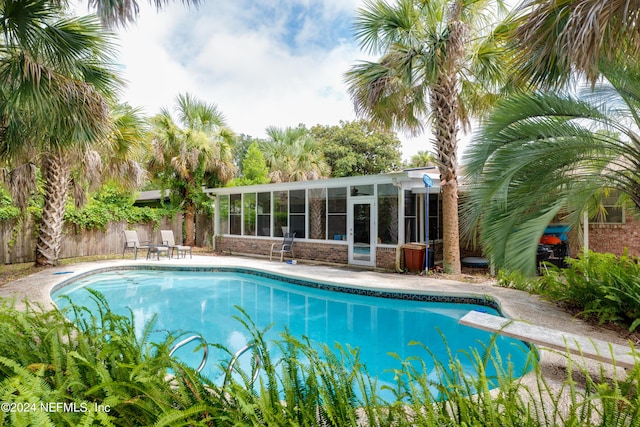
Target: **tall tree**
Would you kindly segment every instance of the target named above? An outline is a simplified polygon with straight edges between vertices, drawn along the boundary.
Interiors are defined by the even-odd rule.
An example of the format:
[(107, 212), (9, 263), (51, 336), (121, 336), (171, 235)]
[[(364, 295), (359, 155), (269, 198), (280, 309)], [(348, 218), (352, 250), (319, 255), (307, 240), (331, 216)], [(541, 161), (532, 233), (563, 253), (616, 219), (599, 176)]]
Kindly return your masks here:
[(0, 157), (9, 161), (13, 167), (9, 181), (13, 189), (14, 200), (23, 207), (28, 198), (24, 195), (34, 191), (37, 165), (41, 168), (45, 194), (42, 214), (39, 220), (35, 262), (39, 265), (53, 265), (57, 262), (61, 246), (63, 219), (70, 184), (77, 184), (72, 175), (72, 165), (81, 165), (86, 167), (83, 177), (90, 179), (100, 172), (99, 159), (93, 150), (94, 145), (107, 140), (111, 127), (107, 101), (113, 98), (119, 85), (113, 66), (113, 45), (111, 37), (93, 17), (68, 18), (64, 10), (44, 0), (28, 1), (19, 0), (0, 3), (2, 59), (0, 63), (0, 116), (4, 122), (0, 139)]
[(496, 268), (516, 269), (534, 275), (537, 245), (545, 228), (558, 213), (563, 212), (564, 220), (577, 227), (585, 211), (594, 214), (598, 199), (612, 189), (618, 190), (640, 210), (640, 65), (633, 67), (613, 62), (606, 64), (602, 61), (599, 70), (607, 79), (593, 87), (587, 87), (575, 95), (550, 93), (522, 94), (502, 102), (491, 115), (479, 138), (471, 144), (465, 158), (470, 186), (463, 216), (467, 236), (475, 236), (479, 229), (483, 250)]
[(443, 222), (444, 268), (446, 272), (459, 273), (461, 269), (460, 258), (458, 212), (458, 134), (460, 125), (467, 125), (471, 114), (482, 114), (495, 97), (491, 94), (507, 82), (508, 67), (504, 61), (500, 32), (493, 29), (500, 22), (496, 14), (504, 11), (501, 1), (479, 0), (399, 0), (393, 3), (382, 0), (366, 0), (363, 8), (358, 11), (355, 22), (356, 36), (362, 49), (373, 55), (381, 55), (380, 60), (362, 62), (352, 67), (346, 78), (357, 113), (387, 128), (402, 128), (418, 133), (431, 126), (435, 142), (435, 149), (441, 182), (443, 201)]
[(629, 58), (637, 58), (640, 53), (640, 0), (524, 0), (513, 15), (513, 25), (515, 40), (514, 53), (521, 68), (521, 76), (549, 87), (561, 86), (574, 78), (576, 70), (593, 83), (599, 75), (599, 59), (610, 61), (616, 57), (616, 52), (623, 50), (627, 53)]
[(149, 169), (160, 182), (163, 189), (170, 189), (171, 197), (184, 207), (184, 240), (186, 245), (193, 246), (195, 237), (194, 230), (196, 212), (200, 202), (204, 197), (202, 189), (204, 183), (211, 179), (219, 185), (223, 185), (234, 176), (236, 167), (233, 163), (233, 152), (234, 134), (227, 126), (223, 115), (215, 104), (209, 104), (199, 100), (188, 94), (182, 94), (177, 97), (175, 109), (177, 123), (167, 109), (162, 109), (161, 113), (152, 118), (150, 136), (153, 147), (153, 156), (149, 164)]
[(266, 128), (268, 139), (263, 146), (263, 151), (270, 170), (269, 176), (272, 182), (282, 182), (312, 180), (328, 177), (330, 173), (330, 167), (327, 163), (317, 141), (312, 137), (307, 129), (302, 125), (295, 128), (288, 127), (284, 129), (273, 127)]
[(316, 125), (310, 129), (310, 133), (318, 142), (327, 162), (331, 168), (333, 177), (339, 177), (376, 174), (398, 170), (401, 166), (401, 154), (400, 149), (401, 143), (394, 132), (377, 129), (370, 122), (362, 121), (340, 122), (340, 126), (326, 126)]

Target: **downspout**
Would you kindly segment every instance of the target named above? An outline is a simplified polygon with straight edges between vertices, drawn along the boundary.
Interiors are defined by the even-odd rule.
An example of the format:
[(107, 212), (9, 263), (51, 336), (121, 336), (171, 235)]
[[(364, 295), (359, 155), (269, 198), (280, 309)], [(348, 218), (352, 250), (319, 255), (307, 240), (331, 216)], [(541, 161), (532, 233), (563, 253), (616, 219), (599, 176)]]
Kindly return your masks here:
[(212, 219), (212, 252), (216, 252), (216, 218), (218, 214), (217, 203), (217, 198), (216, 196), (211, 194), (212, 193), (206, 193), (208, 198), (211, 200), (214, 208), (214, 213)]
[[(404, 233), (400, 234), (400, 214), (399, 214), (397, 228), (398, 226), (398, 243), (396, 248), (395, 259), (395, 269), (397, 273), (404, 273), (403, 269), (400, 266), (401, 253), (402, 245), (401, 241), (404, 241)], [(402, 212), (404, 212), (404, 196), (402, 190), (402, 184), (398, 183), (397, 178), (393, 178), (392, 183), (399, 191), (399, 202), (401, 199), (402, 203), (398, 208), (399, 213)]]
[(429, 190), (434, 184), (433, 180), (425, 173), (423, 176), (423, 182), (425, 185), (426, 190), (425, 195), (425, 273), (428, 273), (429, 269), (429, 232)]

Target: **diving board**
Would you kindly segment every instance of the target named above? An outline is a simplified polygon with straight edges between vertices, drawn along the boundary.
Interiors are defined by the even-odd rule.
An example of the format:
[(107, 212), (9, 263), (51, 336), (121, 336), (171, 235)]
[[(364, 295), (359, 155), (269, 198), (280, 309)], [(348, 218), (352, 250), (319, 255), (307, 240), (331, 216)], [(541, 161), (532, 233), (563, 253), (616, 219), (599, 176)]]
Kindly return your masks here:
[(590, 338), (575, 334), (562, 332), (554, 329), (533, 325), (525, 322), (506, 318), (476, 311), (471, 311), (459, 320), (460, 324), (499, 334), (544, 347), (570, 353), (570, 354), (614, 364), (619, 367), (631, 369), (640, 361), (640, 351), (635, 350), (635, 358), (632, 352), (632, 347)]

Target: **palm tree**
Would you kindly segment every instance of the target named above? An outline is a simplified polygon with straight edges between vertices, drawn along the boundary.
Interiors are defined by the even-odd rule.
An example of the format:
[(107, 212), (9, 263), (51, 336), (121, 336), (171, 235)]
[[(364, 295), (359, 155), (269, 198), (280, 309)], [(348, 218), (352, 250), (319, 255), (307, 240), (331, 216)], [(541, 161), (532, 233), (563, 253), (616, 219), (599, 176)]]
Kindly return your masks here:
[(459, 127), (468, 125), (470, 114), (482, 114), (492, 101), (493, 83), (505, 85), (508, 68), (503, 62), (502, 49), (498, 48), (499, 34), (492, 30), (497, 21), (496, 13), (503, 11), (502, 2), (486, 0), (399, 0), (392, 4), (382, 0), (366, 0), (364, 8), (359, 10), (355, 22), (356, 36), (362, 48), (371, 54), (382, 55), (378, 61), (357, 63), (347, 74), (347, 80), (357, 113), (387, 128), (398, 127), (417, 133), (430, 125), (434, 136), (436, 159), (440, 174), (443, 198), (444, 268), (446, 272), (460, 273), (460, 262), (458, 219), (458, 165), (457, 152)]
[(422, 150), (424, 151), (419, 151), (411, 157), (408, 167), (417, 168), (415, 167), (433, 166), (435, 161), (435, 157), (432, 153)]
[(233, 152), (234, 134), (226, 125), (224, 117), (215, 104), (208, 104), (198, 100), (187, 93), (176, 98), (177, 124), (173, 119), (169, 111), (164, 109), (156, 116), (151, 119), (151, 139), (153, 147), (153, 155), (149, 168), (165, 189), (170, 189), (174, 199), (179, 200), (185, 211), (184, 217), (185, 245), (194, 246), (194, 227), (195, 215), (199, 201), (203, 198), (202, 187), (208, 179), (212, 179), (221, 186), (233, 177), (236, 169), (233, 163)]
[[(125, 27), (129, 24), (135, 22), (138, 16), (140, 7), (136, 0), (87, 0), (88, 8), (94, 12), (105, 26), (121, 26)], [(158, 11), (171, 2), (168, 0), (149, 0), (149, 4), (155, 6)], [(182, 4), (198, 6), (200, 2), (199, 0), (181, 0)], [(53, 3), (64, 4), (63, 0), (57, 0)]]
[(578, 70), (594, 83), (599, 74), (598, 66), (599, 59), (612, 60), (615, 52), (622, 49), (628, 52), (630, 58), (637, 58), (640, 53), (640, 0), (526, 0), (517, 9), (513, 24), (516, 41), (514, 52), (527, 78), (533, 78), (534, 82), (552, 87), (567, 83), (573, 75), (573, 71)]
[(264, 145), (265, 160), (269, 166), (271, 182), (282, 182), (312, 180), (324, 178), (330, 176), (330, 168), (317, 142), (305, 127), (300, 127), (282, 129), (274, 127), (267, 128), (266, 132), (269, 138)]
[(463, 219), (467, 236), (475, 236), (479, 229), (483, 249), (496, 268), (517, 269), (529, 274), (534, 274), (537, 244), (546, 226), (559, 212), (569, 224), (578, 225), (585, 211), (593, 215), (594, 200), (614, 189), (622, 193), (636, 208), (640, 210), (640, 67), (601, 62), (599, 70), (608, 80), (582, 90), (577, 95), (548, 93), (523, 94), (505, 101), (496, 108), (478, 139), (470, 146), (465, 159), (470, 187)]
[(119, 185), (129, 190), (139, 188), (146, 182), (147, 172), (142, 165), (147, 154), (151, 149), (147, 139), (148, 125), (140, 108), (135, 108), (127, 104), (117, 104), (111, 108), (110, 113), (112, 128), (106, 142), (102, 147), (102, 152), (97, 153), (103, 158), (107, 157), (111, 160), (106, 164), (101, 173), (101, 181), (112, 179), (117, 180)]
[(30, 1), (19, 0), (3, 3), (0, 10), (2, 38), (0, 45), (0, 116), (3, 122), (3, 130), (0, 136), (0, 156), (14, 166), (9, 182), (13, 184), (14, 200), (23, 207), (28, 199), (24, 194), (35, 189), (36, 165), (41, 167), (45, 196), (36, 245), (36, 265), (53, 265), (57, 262), (61, 244), (63, 220), (69, 185), (73, 183), (71, 172), (73, 164), (81, 164), (95, 171), (90, 148), (96, 143), (105, 139), (110, 129), (109, 111), (106, 101), (115, 96), (119, 82), (111, 66), (113, 47), (111, 38), (94, 18), (88, 17), (68, 19), (61, 10), (42, 0)]

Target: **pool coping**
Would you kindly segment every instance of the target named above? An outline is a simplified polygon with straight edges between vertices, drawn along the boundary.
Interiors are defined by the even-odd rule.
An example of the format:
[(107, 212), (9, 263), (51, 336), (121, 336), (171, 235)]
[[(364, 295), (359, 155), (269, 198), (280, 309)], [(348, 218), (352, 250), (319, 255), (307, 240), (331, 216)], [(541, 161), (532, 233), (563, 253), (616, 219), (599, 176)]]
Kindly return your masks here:
[(355, 295), (422, 302), (438, 302), (481, 305), (494, 309), (503, 315), (502, 308), (498, 300), (489, 295), (463, 292), (458, 293), (417, 290), (409, 292), (404, 290), (388, 288), (389, 289), (352, 285), (346, 286), (345, 284), (271, 272), (260, 268), (233, 266), (189, 266), (134, 264), (103, 267), (81, 273), (65, 279), (52, 285), (49, 291), (50, 295), (86, 277), (96, 274), (113, 271), (142, 270), (208, 272), (226, 272), (243, 273), (273, 279), (308, 288)]

